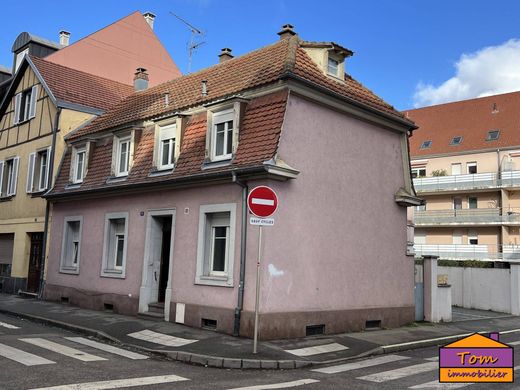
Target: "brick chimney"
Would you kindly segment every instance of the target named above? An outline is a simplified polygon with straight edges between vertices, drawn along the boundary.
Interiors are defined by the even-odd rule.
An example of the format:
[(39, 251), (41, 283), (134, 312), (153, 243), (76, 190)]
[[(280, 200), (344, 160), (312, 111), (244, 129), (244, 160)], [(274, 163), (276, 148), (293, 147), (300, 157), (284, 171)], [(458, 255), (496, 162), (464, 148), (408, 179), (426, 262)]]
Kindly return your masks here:
[(231, 59), (235, 57), (231, 54), (232, 52), (233, 51), (229, 48), (223, 48), (222, 47), (221, 52), (219, 55), (219, 63), (221, 63)]
[(153, 30), (154, 26), (154, 21), (156, 17), (156, 15), (150, 12), (147, 12), (143, 14), (143, 16), (146, 21), (149, 25), (152, 30)]
[(294, 26), (290, 24), (286, 24), (282, 26), (282, 30), (281, 31), (277, 33), (280, 37), (281, 40), (290, 38), (291, 37), (297, 34), (296, 33), (293, 29), (295, 27)]
[(139, 91), (146, 90), (148, 87), (149, 78), (145, 68), (137, 68), (135, 73), (134, 76), (134, 87), (135, 91)]
[(67, 31), (63, 30), (62, 29), (59, 33), (59, 41), (60, 45), (64, 46), (68, 46), (69, 44), (70, 37), (71, 33)]

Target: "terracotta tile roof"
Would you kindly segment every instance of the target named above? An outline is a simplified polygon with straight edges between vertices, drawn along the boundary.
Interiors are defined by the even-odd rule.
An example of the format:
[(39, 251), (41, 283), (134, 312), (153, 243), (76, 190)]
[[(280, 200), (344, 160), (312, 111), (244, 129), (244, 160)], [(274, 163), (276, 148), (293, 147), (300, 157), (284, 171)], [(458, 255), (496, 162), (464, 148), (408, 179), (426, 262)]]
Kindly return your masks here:
[[(326, 76), (306, 53), (302, 46), (305, 42), (301, 41), (297, 35), (238, 57), (215, 65), (211, 67), (131, 95), (118, 104), (109, 112), (93, 121), (90, 125), (70, 134), (69, 138), (72, 139), (135, 121), (151, 118), (196, 106), (280, 80), (286, 73), (291, 73), (307, 81), (328, 89), (344, 97), (406, 122), (404, 116), (349, 76), (345, 77), (345, 82), (336, 81)], [(201, 94), (201, 84), (204, 79), (207, 83), (207, 96)], [(169, 94), (169, 105), (165, 106), (165, 93)]]
[(90, 74), (60, 65), (55, 64), (34, 56), (30, 56), (30, 58), (52, 92), (56, 99), (105, 111), (119, 102), (125, 97), (134, 92), (133, 86), (131, 86)]
[[(520, 92), (503, 94), (439, 105), (406, 111), (405, 114), (419, 126), (410, 139), (410, 153), (412, 157), (417, 157), (438, 154), (451, 153), (520, 146)], [(500, 130), (499, 137), (496, 141), (486, 140), (490, 130)], [(462, 136), (462, 142), (458, 145), (449, 145), (455, 136)], [(431, 147), (426, 149), (419, 148), (423, 142), (428, 140), (432, 141)]]
[(90, 165), (84, 181), (78, 189), (66, 188), (69, 183), (69, 176), (71, 160), (70, 149), (64, 157), (57, 180), (51, 194), (54, 195), (62, 193), (71, 194), (104, 188), (116, 187), (120, 188), (135, 184), (148, 183), (158, 183), (186, 177), (196, 174), (230, 171), (239, 167), (248, 167), (259, 166), (274, 156), (276, 152), (284, 117), (288, 94), (286, 90), (254, 99), (247, 104), (240, 130), (239, 142), (235, 157), (230, 165), (202, 170), (205, 157), (206, 119), (206, 113), (192, 116), (188, 121), (182, 142), (180, 154), (174, 171), (165, 175), (157, 176), (150, 176), (153, 170), (154, 130), (153, 126), (143, 129), (134, 157), (133, 166), (126, 180), (118, 182), (106, 183), (111, 175), (112, 151), (112, 137), (106, 137), (99, 140), (94, 147)]

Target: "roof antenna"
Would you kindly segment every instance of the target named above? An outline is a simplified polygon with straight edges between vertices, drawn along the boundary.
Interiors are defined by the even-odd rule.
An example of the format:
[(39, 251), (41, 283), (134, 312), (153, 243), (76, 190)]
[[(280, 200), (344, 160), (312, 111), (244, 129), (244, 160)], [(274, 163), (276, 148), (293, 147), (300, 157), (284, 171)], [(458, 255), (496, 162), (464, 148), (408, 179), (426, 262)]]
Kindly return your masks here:
[(204, 44), (205, 44), (205, 41), (197, 41), (205, 36), (205, 32), (201, 31), (185, 20), (171, 11), (169, 13), (175, 17), (184, 24), (190, 29), (191, 33), (190, 39), (188, 45), (189, 60), (188, 65), (188, 73), (191, 73), (192, 58), (195, 50)]

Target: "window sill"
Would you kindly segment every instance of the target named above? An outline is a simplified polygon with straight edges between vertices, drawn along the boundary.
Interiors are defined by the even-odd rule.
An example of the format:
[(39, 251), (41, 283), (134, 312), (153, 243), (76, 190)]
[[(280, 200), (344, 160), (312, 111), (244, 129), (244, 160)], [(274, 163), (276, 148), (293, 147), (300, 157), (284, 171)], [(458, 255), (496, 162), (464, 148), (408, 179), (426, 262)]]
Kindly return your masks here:
[(158, 169), (152, 170), (148, 176), (149, 177), (164, 176), (170, 174), (174, 172), (174, 168), (166, 168), (164, 169)]
[(63, 274), (71, 274), (78, 275), (79, 273), (79, 268), (71, 267), (61, 267), (59, 272)]
[(227, 277), (211, 276), (197, 276), (196, 279), (195, 284), (198, 285), (204, 285), (221, 287), (225, 287), (232, 288), (234, 287), (232, 279)]
[(82, 183), (70, 183), (65, 186), (65, 190), (72, 189), (76, 189), (80, 188), (80, 187)]
[(16, 126), (22, 125), (27, 123), (32, 119), (34, 118), (27, 118), (29, 119), (25, 119), (16, 123), (13, 124)]
[(30, 193), (29, 193), (31, 197), (36, 198), (36, 197), (40, 197), (44, 194), (45, 194), (47, 190), (40, 190), (42, 191), (38, 190), (40, 191), (34, 191)]
[(231, 165), (233, 157), (230, 157), (229, 159), (213, 161), (209, 160), (205, 160), (202, 165), (202, 170), (215, 168), (227, 166)]
[(0, 202), (4, 202), (11, 201), (13, 199), (14, 195), (10, 195), (8, 196), (0, 197)]
[(128, 177), (128, 175), (124, 175), (126, 176), (114, 176), (110, 177), (106, 180), (106, 184), (108, 184), (122, 182), (126, 181)]
[(124, 279), (125, 277), (125, 276), (122, 270), (103, 270), (101, 274), (101, 277), (115, 278)]

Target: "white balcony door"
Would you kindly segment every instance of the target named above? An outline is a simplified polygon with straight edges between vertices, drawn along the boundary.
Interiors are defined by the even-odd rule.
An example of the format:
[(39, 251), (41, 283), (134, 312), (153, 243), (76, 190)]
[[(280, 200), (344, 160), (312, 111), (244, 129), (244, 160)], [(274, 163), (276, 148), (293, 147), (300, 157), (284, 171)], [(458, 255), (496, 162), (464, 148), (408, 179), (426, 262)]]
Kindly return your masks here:
[(454, 175), (460, 175), (461, 173), (461, 163), (451, 164), (451, 174)]
[(452, 244), (455, 245), (462, 245), (462, 232), (460, 231), (454, 231), (453, 233), (452, 240)]
[(414, 244), (417, 244), (422, 245), (426, 244), (426, 236), (424, 232), (421, 232), (416, 230), (414, 234)]
[(462, 209), (462, 198), (453, 198), (453, 208), (454, 210), (458, 210)]

